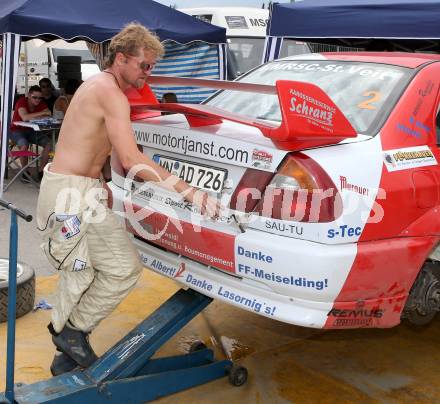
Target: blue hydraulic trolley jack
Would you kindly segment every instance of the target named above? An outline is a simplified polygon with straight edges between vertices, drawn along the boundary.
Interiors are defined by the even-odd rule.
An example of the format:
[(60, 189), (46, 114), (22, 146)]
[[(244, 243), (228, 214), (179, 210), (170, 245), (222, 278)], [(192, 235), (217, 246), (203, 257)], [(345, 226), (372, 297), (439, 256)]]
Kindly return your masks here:
[(193, 290), (179, 290), (159, 308), (85, 370), (75, 370), (32, 385), (14, 384), (15, 321), (16, 291), (17, 243), (18, 234), (17, 215), (28, 221), (32, 221), (32, 216), (26, 214), (13, 205), (0, 199), (0, 205), (11, 211), (9, 271), (7, 354), (6, 391), (0, 394), (0, 403), (80, 403), (143, 403), (226, 376), (233, 385), (240, 386), (247, 381), (247, 368), (233, 364), (230, 360), (215, 361), (213, 351), (200, 342), (195, 343), (188, 354), (164, 358), (150, 359), (157, 350), (192, 319), (211, 303), (212, 299)]

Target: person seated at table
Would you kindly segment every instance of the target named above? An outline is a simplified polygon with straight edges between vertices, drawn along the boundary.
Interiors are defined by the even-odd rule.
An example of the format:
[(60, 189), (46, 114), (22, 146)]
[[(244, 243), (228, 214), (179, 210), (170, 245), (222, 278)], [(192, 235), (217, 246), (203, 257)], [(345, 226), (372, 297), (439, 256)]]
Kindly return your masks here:
[[(43, 100), (42, 92), (39, 86), (35, 85), (30, 87), (28, 97), (23, 96), (19, 98), (16, 104), (13, 115), (9, 133), (10, 140), (21, 150), (27, 150), (30, 143), (35, 144), (42, 147), (41, 157), (39, 167), (39, 177), (42, 177), (44, 167), (47, 163), (51, 145), (50, 140), (46, 133), (41, 133), (37, 132), (32, 129), (16, 125), (15, 123), (21, 121), (28, 121), (40, 118), (50, 117), (51, 113), (47, 106)], [(27, 163), (27, 157), (21, 157), (20, 161), (23, 168)]]
[(52, 114), (54, 104), (56, 101), (58, 96), (59, 95), (55, 93), (55, 88), (49, 78), (42, 78), (39, 82), (39, 86), (40, 86), (43, 97), (43, 99)]
[(63, 119), (66, 113), (67, 109), (74, 94), (80, 85), (79, 81), (75, 79), (71, 79), (67, 81), (64, 90), (64, 95), (59, 96), (55, 102), (53, 109), (53, 115), (52, 113), (53, 118), (58, 119)]

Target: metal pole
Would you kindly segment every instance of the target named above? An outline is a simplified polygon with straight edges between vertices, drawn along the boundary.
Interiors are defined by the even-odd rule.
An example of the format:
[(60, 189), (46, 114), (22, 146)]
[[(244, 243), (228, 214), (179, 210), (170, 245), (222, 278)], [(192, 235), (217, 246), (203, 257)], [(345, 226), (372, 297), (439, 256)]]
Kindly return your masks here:
[(25, 92), (26, 96), (28, 94), (29, 84), (29, 79), (28, 75), (29, 75), (28, 56), (28, 43), (27, 41), (23, 43), (24, 47), (24, 79), (25, 83), (24, 84), (25, 88)]
[(7, 349), (6, 374), (6, 386), (5, 395), (10, 403), (14, 403), (14, 377), (15, 355), (15, 331), (16, 309), (16, 293), (17, 271), (17, 250), (18, 236), (17, 215), (15, 211), (11, 209), (10, 241), (9, 250), (9, 267), (8, 290), (8, 306)]

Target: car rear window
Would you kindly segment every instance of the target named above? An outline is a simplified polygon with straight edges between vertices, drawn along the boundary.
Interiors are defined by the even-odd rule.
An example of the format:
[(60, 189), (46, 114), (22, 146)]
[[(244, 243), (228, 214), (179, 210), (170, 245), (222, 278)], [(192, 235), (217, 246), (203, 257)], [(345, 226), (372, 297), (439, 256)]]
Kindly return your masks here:
[[(382, 64), (319, 60), (301, 60), (287, 61), (283, 60), (266, 64), (254, 70), (238, 81), (242, 82), (274, 85), (277, 80), (291, 80), (315, 84), (326, 92), (351, 123), (358, 133), (374, 135), (377, 124), (386, 118), (412, 75), (412, 69)], [(210, 105), (230, 111), (243, 114), (249, 117), (277, 121), (282, 120), (277, 96), (273, 95), (238, 92), (229, 90), (218, 93), (206, 103)]]

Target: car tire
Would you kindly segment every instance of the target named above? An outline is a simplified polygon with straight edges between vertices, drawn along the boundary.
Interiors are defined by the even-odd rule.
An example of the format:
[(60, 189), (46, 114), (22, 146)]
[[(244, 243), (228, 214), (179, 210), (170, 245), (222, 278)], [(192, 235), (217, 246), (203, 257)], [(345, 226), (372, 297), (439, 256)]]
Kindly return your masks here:
[[(35, 300), (35, 274), (33, 269), (29, 266), (19, 261), (17, 270), (22, 272), (18, 274), (17, 279), (16, 308), (16, 319), (28, 313), (33, 309)], [(8, 280), (0, 280), (0, 323), (7, 321), (8, 305), (8, 292), (9, 284)], [(1, 258), (2, 263), (9, 261)]]
[(405, 319), (412, 325), (418, 327), (422, 327), (428, 325), (436, 316), (437, 312), (431, 312), (427, 314), (419, 312), (416, 308), (415, 310), (409, 311), (405, 314)]
[(430, 323), (436, 316), (438, 311), (440, 311), (440, 263), (436, 261), (427, 261), (418, 275), (411, 289), (403, 311), (402, 316), (405, 319), (411, 324), (415, 326), (424, 326)]

